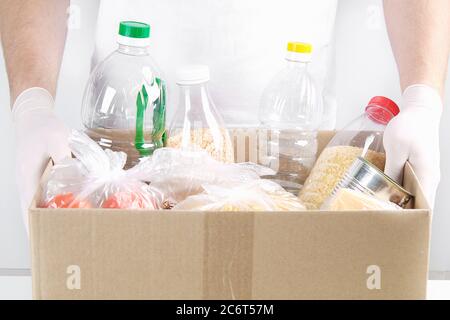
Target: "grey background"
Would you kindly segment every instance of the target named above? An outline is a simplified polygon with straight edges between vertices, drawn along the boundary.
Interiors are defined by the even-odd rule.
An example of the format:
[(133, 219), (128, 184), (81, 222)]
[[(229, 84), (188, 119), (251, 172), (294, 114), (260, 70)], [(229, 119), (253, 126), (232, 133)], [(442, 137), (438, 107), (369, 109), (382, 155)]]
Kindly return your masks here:
[[(375, 0), (340, 0), (336, 24), (336, 70), (338, 111), (337, 128), (341, 127), (360, 113), (368, 98), (374, 95), (385, 95), (400, 102), (400, 91), (397, 72), (385, 29), (381, 1)], [(8, 85), (3, 60), (1, 56), (0, 69), (0, 143), (3, 149), (0, 158), (0, 273), (19, 274), (30, 265), (27, 240), (19, 208), (18, 194), (14, 173), (14, 134), (9, 105)], [(72, 127), (79, 128), (81, 99), (90, 68), (90, 60), (93, 51), (98, 0), (72, 0), (72, 17), (60, 76), (58, 93), (56, 101), (58, 114)], [(436, 208), (433, 219), (430, 269), (435, 278), (444, 278), (444, 271), (450, 271), (450, 206), (450, 198), (445, 196), (450, 187), (450, 145), (444, 143), (450, 127), (450, 114), (445, 106), (441, 125), (442, 180), (437, 196)], [(447, 80), (445, 105), (449, 106), (450, 81)]]

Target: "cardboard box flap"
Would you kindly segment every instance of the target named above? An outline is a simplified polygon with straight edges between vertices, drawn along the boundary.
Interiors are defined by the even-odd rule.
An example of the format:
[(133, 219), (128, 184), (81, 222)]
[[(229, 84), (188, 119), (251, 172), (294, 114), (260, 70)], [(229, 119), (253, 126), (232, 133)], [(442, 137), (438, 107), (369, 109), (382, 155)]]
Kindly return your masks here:
[(407, 162), (404, 167), (404, 171), (403, 184), (404, 188), (412, 194), (414, 195), (414, 200), (410, 203), (408, 207), (411, 208), (430, 210), (429, 211), (431, 215), (432, 210), (424, 194), (423, 190), (417, 177), (412, 168), (411, 163)]

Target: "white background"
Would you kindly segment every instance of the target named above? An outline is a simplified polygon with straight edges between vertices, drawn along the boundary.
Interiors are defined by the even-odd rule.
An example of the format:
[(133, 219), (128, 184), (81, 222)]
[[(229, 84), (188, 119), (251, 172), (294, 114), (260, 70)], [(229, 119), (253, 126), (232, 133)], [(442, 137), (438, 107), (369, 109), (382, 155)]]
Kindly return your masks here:
[[(385, 30), (381, 1), (375, 0), (340, 0), (336, 24), (336, 67), (338, 110), (338, 128), (344, 125), (361, 112), (364, 105), (372, 95), (384, 95), (390, 97), (396, 101), (400, 101), (400, 91), (396, 69)], [(18, 194), (14, 174), (14, 132), (10, 113), (8, 87), (4, 64), (0, 61), (0, 144), (2, 148), (0, 159), (0, 246), (0, 269), (18, 269), (29, 268), (28, 246), (19, 209)], [(97, 13), (97, 0), (72, 1), (72, 15), (60, 79), (57, 100), (57, 112), (69, 126), (80, 128), (80, 108), (84, 85), (88, 76), (95, 35), (95, 20)], [(441, 130), (442, 180), (437, 197), (437, 202), (433, 220), (430, 271), (450, 271), (450, 198), (445, 196), (450, 187), (450, 145), (446, 144), (444, 138), (450, 127), (450, 113), (444, 108)], [(449, 106), (450, 81), (447, 81), (445, 106)]]

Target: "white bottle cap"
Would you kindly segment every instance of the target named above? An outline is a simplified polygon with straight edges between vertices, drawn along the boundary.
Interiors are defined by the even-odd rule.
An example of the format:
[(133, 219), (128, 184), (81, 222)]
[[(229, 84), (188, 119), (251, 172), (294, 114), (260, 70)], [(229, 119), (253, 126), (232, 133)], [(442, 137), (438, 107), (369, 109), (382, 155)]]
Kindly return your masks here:
[(182, 85), (191, 85), (206, 82), (210, 80), (210, 71), (208, 66), (204, 65), (188, 65), (190, 66), (185, 66), (177, 70), (177, 84)]

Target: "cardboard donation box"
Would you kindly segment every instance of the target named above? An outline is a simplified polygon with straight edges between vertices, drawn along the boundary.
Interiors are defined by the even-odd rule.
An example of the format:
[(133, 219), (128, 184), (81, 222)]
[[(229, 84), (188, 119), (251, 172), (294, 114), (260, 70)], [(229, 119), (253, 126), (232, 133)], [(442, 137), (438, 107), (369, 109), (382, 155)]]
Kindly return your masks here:
[[(408, 163), (405, 167), (404, 187), (416, 196), (411, 208), (401, 211), (329, 211), (273, 212), (230, 212), (156, 211), (109, 209), (40, 209), (34, 203), (30, 209), (30, 223), (33, 285), (34, 299), (424, 299), (426, 295), (431, 213), (414, 173)], [(235, 143), (244, 143), (247, 151), (244, 155), (237, 153), (237, 161), (256, 161), (252, 146), (258, 143), (251, 130), (237, 130), (233, 133)], [(332, 138), (332, 132), (320, 132), (319, 137), (319, 150)]]

